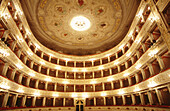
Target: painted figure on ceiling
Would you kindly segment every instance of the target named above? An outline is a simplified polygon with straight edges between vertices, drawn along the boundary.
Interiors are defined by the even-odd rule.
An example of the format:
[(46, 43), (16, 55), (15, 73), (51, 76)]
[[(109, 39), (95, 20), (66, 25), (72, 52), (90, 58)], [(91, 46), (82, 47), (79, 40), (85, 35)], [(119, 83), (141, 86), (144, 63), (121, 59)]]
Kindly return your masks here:
[(78, 0), (78, 2), (80, 6), (80, 7), (84, 4), (84, 0)]

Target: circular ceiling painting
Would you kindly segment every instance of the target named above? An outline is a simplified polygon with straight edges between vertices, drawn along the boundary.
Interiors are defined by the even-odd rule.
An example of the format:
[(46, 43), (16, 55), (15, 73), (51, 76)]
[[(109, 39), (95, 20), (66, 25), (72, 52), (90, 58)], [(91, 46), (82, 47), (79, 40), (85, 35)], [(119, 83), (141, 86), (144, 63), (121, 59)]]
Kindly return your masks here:
[(121, 42), (127, 33), (134, 18), (138, 7), (141, 0), (20, 0), (25, 16), (26, 14), (27, 21), (34, 35), (39, 42), (46, 47), (57, 52), (72, 55), (89, 55), (94, 54), (101, 53), (112, 48)]
[(50, 38), (61, 46), (65, 48), (80, 49), (85, 49), (94, 48), (98, 47), (99, 44), (103, 44), (105, 40), (112, 37), (112, 36), (118, 28), (121, 22), (122, 16), (122, 11), (121, 6), (118, 0), (41, 0), (38, 5), (37, 12), (37, 19), (42, 29)]

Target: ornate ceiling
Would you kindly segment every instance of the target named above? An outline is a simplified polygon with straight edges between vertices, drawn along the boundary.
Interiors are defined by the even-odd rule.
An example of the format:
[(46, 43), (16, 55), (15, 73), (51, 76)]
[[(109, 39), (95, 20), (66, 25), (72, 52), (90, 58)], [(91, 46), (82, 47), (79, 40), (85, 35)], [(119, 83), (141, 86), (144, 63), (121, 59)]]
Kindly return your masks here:
[[(21, 0), (22, 6), (32, 31), (38, 40), (45, 46), (53, 50), (57, 51), (61, 53), (76, 55), (86, 55), (98, 53), (105, 51), (113, 47), (119, 43), (123, 39), (127, 32), (134, 17), (139, 3), (135, 0)], [(86, 30), (82, 31), (78, 31), (72, 28), (70, 24), (73, 18), (78, 16), (82, 16), (88, 19), (90, 23), (90, 27)], [(78, 27), (86, 25), (83, 21), (82, 25), (80, 21), (75, 23)]]

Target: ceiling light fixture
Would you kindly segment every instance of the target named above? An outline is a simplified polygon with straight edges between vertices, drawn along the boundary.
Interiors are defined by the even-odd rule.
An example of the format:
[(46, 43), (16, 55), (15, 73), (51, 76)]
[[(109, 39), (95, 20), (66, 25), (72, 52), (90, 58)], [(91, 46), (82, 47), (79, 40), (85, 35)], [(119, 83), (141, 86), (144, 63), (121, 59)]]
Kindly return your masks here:
[(16, 64), (16, 68), (17, 67), (20, 69), (24, 68), (19, 64)]
[(59, 94), (55, 93), (52, 95), (55, 97), (59, 97)]
[(20, 89), (18, 89), (17, 92), (22, 93), (24, 93), (24, 90)]
[(63, 84), (68, 84), (70, 82), (66, 81), (63, 81)]
[(53, 81), (49, 78), (45, 78), (45, 81)]
[(112, 78), (108, 78), (107, 81), (113, 81), (115, 79), (111, 77)]
[(118, 94), (121, 95), (125, 93), (122, 89), (121, 92), (120, 90)]
[(88, 94), (87, 93), (83, 93), (82, 96), (83, 98), (87, 98), (88, 96)]
[(104, 68), (104, 66), (99, 66), (99, 70), (105, 69)]
[(143, 65), (139, 64), (134, 68), (138, 69)]
[(28, 75), (32, 76), (32, 77), (36, 75), (33, 73), (29, 73)]
[(92, 84), (96, 84), (98, 82), (94, 81), (89, 82)]
[(35, 91), (34, 96), (40, 96), (40, 93), (36, 92)]
[(102, 91), (101, 96), (106, 96), (107, 95), (104, 91), (103, 93)]
[(77, 97), (78, 96), (75, 92), (74, 94), (73, 92), (72, 97)]
[(74, 30), (79, 31), (84, 31), (90, 28), (91, 27), (91, 23), (90, 23), (89, 19), (83, 16), (77, 16), (75, 17), (71, 20), (70, 25)]
[(125, 73), (123, 76), (125, 77), (129, 75), (129, 73)]

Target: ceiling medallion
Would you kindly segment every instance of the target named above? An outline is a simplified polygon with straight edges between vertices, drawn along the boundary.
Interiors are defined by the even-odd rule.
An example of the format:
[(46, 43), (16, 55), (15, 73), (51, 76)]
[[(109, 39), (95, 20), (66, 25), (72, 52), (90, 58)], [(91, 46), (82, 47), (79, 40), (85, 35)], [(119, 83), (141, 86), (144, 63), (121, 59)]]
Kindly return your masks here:
[(70, 25), (74, 30), (79, 31), (84, 31), (88, 30), (91, 26), (91, 24), (90, 20), (83, 16), (76, 16), (75, 18), (74, 16), (70, 23)]

